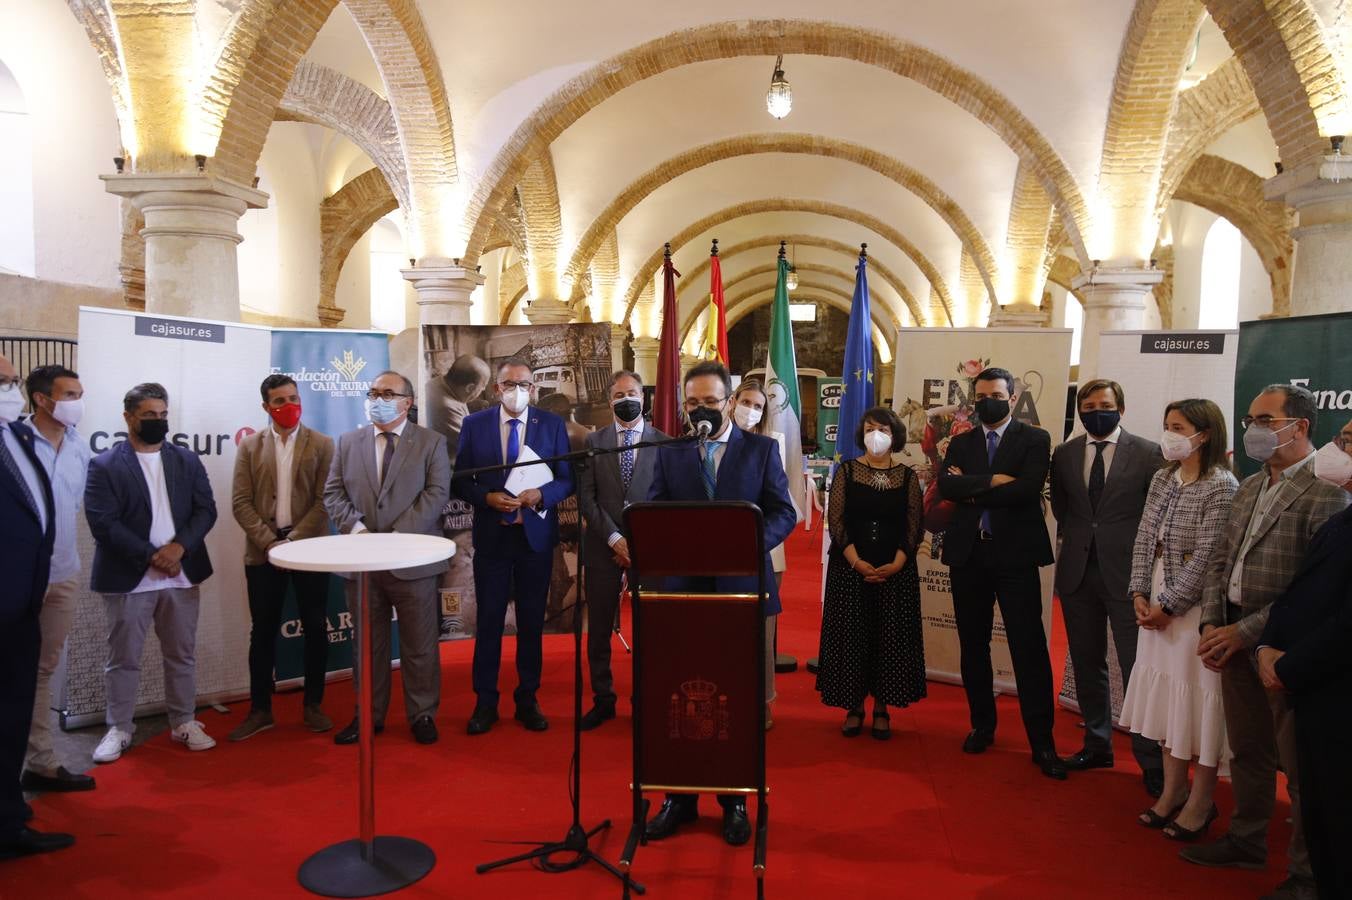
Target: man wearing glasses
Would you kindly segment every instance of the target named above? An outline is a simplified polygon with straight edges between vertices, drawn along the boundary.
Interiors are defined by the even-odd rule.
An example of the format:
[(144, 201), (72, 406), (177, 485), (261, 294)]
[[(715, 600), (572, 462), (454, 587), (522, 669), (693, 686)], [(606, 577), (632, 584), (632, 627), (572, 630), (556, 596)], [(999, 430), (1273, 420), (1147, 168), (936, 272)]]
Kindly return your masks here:
[(1197, 652), (1207, 667), (1221, 673), (1225, 720), (1233, 758), (1230, 768), (1236, 806), (1227, 833), (1214, 843), (1184, 848), (1181, 857), (1200, 866), (1262, 868), (1266, 861), (1268, 824), (1273, 811), (1278, 763), (1287, 775), (1293, 822), (1287, 878), (1272, 897), (1315, 897), (1315, 891), (1302, 828), (1298, 769), (1293, 716), (1285, 696), (1266, 692), (1251, 656), (1267, 624), (1273, 602), (1289, 587), (1313, 537), (1325, 521), (1348, 505), (1348, 494), (1316, 476), (1311, 462), (1316, 454), (1310, 438), (1316, 423), (1316, 403), (1312, 392), (1294, 385), (1273, 384), (1256, 396), (1242, 421), (1244, 453), (1264, 467), (1244, 481), (1235, 495), (1222, 546), (1203, 590), (1202, 635)]
[[(515, 717), (529, 731), (545, 731), (549, 725), (536, 699), (542, 675), (542, 635), (555, 547), (560, 539), (556, 506), (575, 490), (571, 468), (565, 461), (455, 478), (454, 493), (473, 505), (474, 579), (478, 608), (472, 678), (477, 702), (467, 726), (468, 735), (486, 734), (498, 719), (498, 682), (505, 617), (509, 600), (515, 600), (517, 633), (516, 662), (519, 683), (514, 692)], [(565, 454), (570, 448), (564, 420), (530, 405), (535, 389), (532, 370), (525, 359), (509, 358), (498, 365), (495, 388), (500, 403), (465, 417), (455, 464), (455, 472)]]
[[(324, 492), (324, 507), (342, 534), (393, 533), (440, 535), (440, 515), (449, 495), (450, 469), (444, 436), (408, 421), (415, 394), (410, 380), (395, 371), (384, 371), (372, 382), (365, 405), (371, 423), (339, 437)], [(440, 575), (449, 566), (445, 560), (432, 564), (370, 574), (372, 673), (372, 710), (358, 712), (371, 715), (375, 732), (382, 732), (390, 698), (390, 608), (397, 609), (402, 680), (407, 717), (416, 742), (429, 745), (439, 739), (435, 723), (440, 697), (439, 619), (436, 599)], [(359, 581), (347, 574), (346, 597), (356, 626)], [(356, 718), (333, 738), (336, 744), (352, 744), (358, 740), (359, 723)], [(355, 676), (366, 677), (354, 658)]]

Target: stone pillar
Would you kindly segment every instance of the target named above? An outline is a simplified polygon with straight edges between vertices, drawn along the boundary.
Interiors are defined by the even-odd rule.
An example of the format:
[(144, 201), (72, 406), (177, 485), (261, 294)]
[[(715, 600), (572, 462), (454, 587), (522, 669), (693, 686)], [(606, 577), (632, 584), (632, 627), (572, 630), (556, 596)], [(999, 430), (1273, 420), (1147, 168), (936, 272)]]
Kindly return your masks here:
[(624, 367), (624, 350), (629, 334), (628, 326), (624, 324), (611, 323), (610, 327), (612, 371), (618, 371)]
[(240, 216), (248, 209), (266, 207), (268, 194), (210, 174), (170, 174), (138, 173), (101, 176), (107, 191), (129, 200), (145, 221), (141, 235), (145, 244), (145, 310), (150, 313), (239, 322), (240, 316), (237, 246), (243, 240), (237, 229)]
[(682, 352), (679, 357), (680, 371), (682, 374), (698, 363), (704, 361), (701, 356), (689, 354)]
[[(1352, 157), (1339, 154), (1325, 157), (1317, 169), (1312, 166), (1303, 171), (1289, 172), (1271, 179), (1264, 185), (1267, 199), (1282, 199), (1296, 211), (1297, 222), (1291, 233), (1295, 245), (1289, 315), (1308, 315), (1347, 311), (1352, 305)], [(1289, 311), (1274, 309), (1274, 314), (1281, 315)]]
[(636, 370), (645, 384), (651, 385), (656, 383), (657, 375), (657, 360), (660, 348), (660, 339), (649, 337), (637, 337), (632, 342)]
[(1099, 336), (1105, 331), (1138, 330), (1143, 328), (1146, 300), (1154, 286), (1162, 281), (1164, 274), (1161, 270), (1134, 267), (1108, 268), (1099, 267), (1078, 276), (1072, 281), (1072, 287), (1084, 300), (1084, 311), (1078, 381), (1082, 383), (1098, 375)]
[(476, 270), (455, 264), (448, 265), (442, 260), (425, 260), (425, 264), (401, 270), (402, 276), (412, 283), (418, 297), (419, 325), (469, 325), (473, 291), (484, 283), (485, 277)]
[(571, 306), (557, 299), (541, 297), (530, 301), (525, 311), (525, 316), (532, 325), (565, 324), (573, 321), (575, 317), (575, 311)]
[(890, 362), (880, 362), (878, 369), (875, 374), (875, 385), (878, 403), (884, 403), (894, 396), (893, 390), (895, 379), (895, 361)]
[(1012, 303), (1004, 305), (997, 305), (992, 309), (986, 327), (1028, 327), (1035, 328), (1048, 327), (1050, 322), (1050, 307), (1043, 308), (1029, 304)]

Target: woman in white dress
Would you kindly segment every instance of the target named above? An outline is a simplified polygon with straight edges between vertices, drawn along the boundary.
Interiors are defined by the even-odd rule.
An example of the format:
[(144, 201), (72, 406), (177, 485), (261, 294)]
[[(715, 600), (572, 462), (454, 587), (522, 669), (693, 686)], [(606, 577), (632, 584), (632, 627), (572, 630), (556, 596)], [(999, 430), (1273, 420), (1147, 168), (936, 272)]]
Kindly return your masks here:
[[(1187, 399), (1167, 405), (1160, 448), (1169, 463), (1153, 477), (1134, 548), (1130, 588), (1141, 636), (1120, 719), (1131, 731), (1161, 742), (1164, 749), (1164, 789), (1156, 804), (1139, 815), (1140, 825), (1160, 829), (1172, 840), (1195, 841), (1218, 815), (1212, 799), (1219, 769), (1231, 757), (1225, 731), (1219, 674), (1205, 668), (1197, 654), (1202, 589), (1213, 554), (1219, 551), (1236, 484), (1225, 455), (1228, 443), (1224, 416), (1214, 402), (1204, 399)], [(1188, 782), (1189, 766), (1197, 761), (1191, 791)]]

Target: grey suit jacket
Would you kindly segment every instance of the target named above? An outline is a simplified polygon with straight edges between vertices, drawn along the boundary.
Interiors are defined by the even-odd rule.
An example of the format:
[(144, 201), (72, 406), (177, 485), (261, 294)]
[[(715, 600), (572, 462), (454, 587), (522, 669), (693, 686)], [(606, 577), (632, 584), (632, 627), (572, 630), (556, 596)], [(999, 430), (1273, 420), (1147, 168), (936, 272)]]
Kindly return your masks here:
[(1056, 519), (1061, 546), (1055, 573), (1055, 588), (1062, 600), (1082, 584), (1092, 544), (1109, 597), (1128, 603), (1133, 548), (1152, 478), (1164, 462), (1158, 444), (1122, 430), (1119, 437), (1097, 510), (1091, 506), (1084, 474), (1085, 454), (1090, 452), (1087, 436), (1081, 435), (1059, 446), (1054, 452), (1051, 467), (1051, 506)]
[[(441, 536), (440, 517), (449, 497), (450, 467), (444, 436), (409, 422), (399, 440), (382, 486), (376, 476), (374, 426), (368, 425), (339, 436), (324, 492), (325, 509), (341, 533), (349, 534), (358, 522), (371, 532), (395, 532)], [(448, 561), (395, 570), (391, 574), (402, 580), (413, 580), (441, 573), (447, 569)]]
[[(658, 448), (644, 448), (638, 451), (634, 471), (627, 492), (622, 482), (619, 453), (595, 457), (586, 467), (580, 467), (577, 480), (580, 511), (587, 523), (587, 564), (612, 563), (608, 540), (614, 532), (623, 532), (623, 510), (627, 503), (646, 501), (652, 480)], [(608, 449), (619, 446), (618, 436), (612, 423), (588, 435), (586, 441), (587, 447)], [(644, 422), (640, 440), (661, 440), (668, 436)]]

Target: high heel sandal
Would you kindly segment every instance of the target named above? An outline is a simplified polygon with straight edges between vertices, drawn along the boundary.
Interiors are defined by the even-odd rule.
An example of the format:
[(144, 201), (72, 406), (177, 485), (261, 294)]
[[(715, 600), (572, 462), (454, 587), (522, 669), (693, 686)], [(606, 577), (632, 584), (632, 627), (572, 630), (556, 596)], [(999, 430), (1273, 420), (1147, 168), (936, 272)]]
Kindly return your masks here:
[[(875, 706), (873, 717), (873, 724), (871, 730), (872, 737), (878, 740), (887, 740), (891, 738), (890, 725), (890, 717), (886, 709)], [(889, 723), (886, 727), (879, 727), (879, 720)]]
[[(841, 730), (842, 733), (845, 737), (850, 738), (858, 736), (862, 730), (862, 722), (865, 714), (863, 706), (848, 712)], [(855, 719), (855, 724), (851, 725), (850, 720)]]
[(1170, 840), (1188, 843), (1194, 842), (1207, 832), (1211, 825), (1219, 815), (1218, 808), (1213, 804), (1209, 810), (1201, 826), (1196, 829), (1184, 829), (1175, 822), (1171, 822), (1163, 828), (1163, 835)]
[(1161, 816), (1154, 812), (1153, 807), (1145, 809), (1138, 818), (1138, 824), (1151, 829), (1163, 829), (1172, 823), (1174, 819), (1186, 805), (1187, 798), (1166, 816)]

